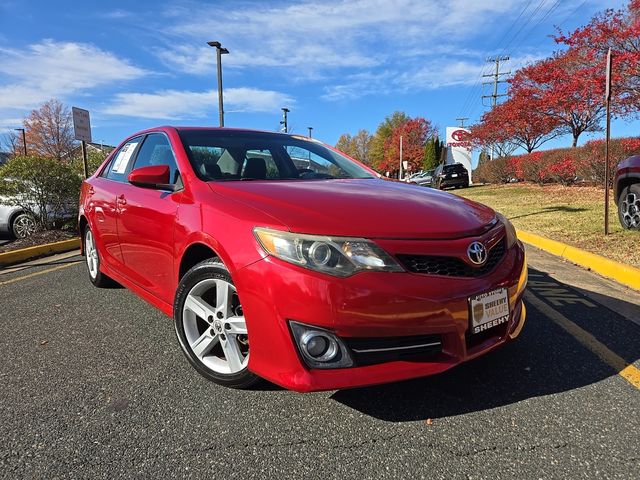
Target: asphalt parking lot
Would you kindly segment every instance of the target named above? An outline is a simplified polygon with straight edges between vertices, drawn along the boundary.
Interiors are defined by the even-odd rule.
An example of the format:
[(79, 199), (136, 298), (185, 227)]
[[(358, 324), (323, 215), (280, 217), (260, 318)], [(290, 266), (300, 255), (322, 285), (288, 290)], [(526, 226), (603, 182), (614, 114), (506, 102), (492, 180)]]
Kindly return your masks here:
[(638, 295), (530, 248), (530, 287), (527, 298), (528, 320), (520, 339), (486, 356), (435, 377), (355, 390), (297, 394), (267, 384), (255, 391), (233, 391), (205, 381), (189, 366), (178, 347), (170, 320), (125, 289), (98, 290), (90, 285), (78, 256), (62, 255), (25, 268), (0, 272), (0, 467), (0, 478), (110, 478), (139, 476), (149, 478), (461, 478), (637, 478), (640, 465), (640, 392), (637, 378), (640, 355), (640, 317)]

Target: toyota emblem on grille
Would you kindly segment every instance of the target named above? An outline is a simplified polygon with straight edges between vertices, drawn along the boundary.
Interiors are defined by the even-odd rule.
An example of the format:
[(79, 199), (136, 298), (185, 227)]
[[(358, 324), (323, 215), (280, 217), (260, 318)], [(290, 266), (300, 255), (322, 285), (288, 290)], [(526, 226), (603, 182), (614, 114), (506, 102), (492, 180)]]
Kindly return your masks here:
[(487, 249), (482, 243), (475, 241), (470, 244), (467, 249), (467, 254), (470, 261), (475, 265), (482, 265), (486, 262), (487, 258)]

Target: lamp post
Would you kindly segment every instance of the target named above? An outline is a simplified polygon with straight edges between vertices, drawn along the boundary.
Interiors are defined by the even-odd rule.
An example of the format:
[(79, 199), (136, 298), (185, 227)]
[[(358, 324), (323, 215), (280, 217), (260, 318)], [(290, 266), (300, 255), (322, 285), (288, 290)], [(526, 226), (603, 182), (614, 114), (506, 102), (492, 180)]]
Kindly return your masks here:
[(309, 126), (310, 127), (307, 127), (309, 132), (308, 137), (311, 138), (312, 138), (312, 133), (313, 127)]
[(220, 127), (224, 127), (224, 119), (223, 98), (222, 75), (222, 69), (221, 58), (222, 54), (227, 54), (229, 53), (228, 49), (222, 47), (220, 42), (214, 41), (210, 41), (206, 43), (212, 47), (216, 48), (217, 54), (217, 69), (218, 91), (219, 115), (219, 123)]
[(13, 130), (20, 131), (21, 131), (22, 135), (22, 139), (23, 145), (24, 156), (27, 156), (26, 134), (24, 128), (16, 128)]
[(287, 115), (290, 111), (288, 108), (284, 107), (280, 108), (283, 112), (283, 119), (280, 123), (284, 128), (284, 133), (288, 133), (288, 120)]

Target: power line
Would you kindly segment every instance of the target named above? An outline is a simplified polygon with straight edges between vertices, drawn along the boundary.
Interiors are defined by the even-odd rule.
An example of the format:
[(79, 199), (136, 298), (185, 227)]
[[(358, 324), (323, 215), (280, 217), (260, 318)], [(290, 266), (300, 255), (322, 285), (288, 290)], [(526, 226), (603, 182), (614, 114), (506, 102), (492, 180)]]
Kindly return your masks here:
[[(470, 116), (471, 110), (472, 107), (474, 113), (477, 109), (477, 105), (473, 107), (474, 104), (473, 99), (475, 98), (478, 87), (483, 88), (479, 85), (485, 72), (486, 64), (481, 70), (477, 78), (464, 101), (460, 113), (462, 115), (469, 114)], [(500, 45), (507, 37), (513, 28), (516, 26), (531, 4), (533, 0), (529, 0), (520, 12), (516, 19), (511, 24), (502, 37), (499, 42), (497, 42), (493, 50), (497, 50)], [(505, 49), (499, 54), (503, 54)], [(542, 0), (542, 3), (547, 0)], [(537, 7), (540, 8), (541, 4)]]

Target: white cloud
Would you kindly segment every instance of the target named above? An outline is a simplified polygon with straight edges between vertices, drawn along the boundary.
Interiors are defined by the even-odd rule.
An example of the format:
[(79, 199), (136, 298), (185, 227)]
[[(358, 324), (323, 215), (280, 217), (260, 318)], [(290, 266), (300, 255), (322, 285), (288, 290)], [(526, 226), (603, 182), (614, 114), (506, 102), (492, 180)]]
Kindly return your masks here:
[[(476, 85), (479, 77), (486, 69), (487, 63), (475, 61), (440, 58), (430, 61), (427, 65), (400, 70), (388, 70), (377, 73), (362, 73), (346, 76), (343, 82), (326, 87), (323, 99), (331, 101), (339, 101), (347, 99), (353, 99), (374, 94), (386, 94), (411, 91), (430, 90), (459, 85)], [(526, 54), (511, 59), (504, 67), (514, 71), (523, 66), (546, 57), (542, 54)]]
[[(288, 5), (265, 3), (240, 4), (231, 9), (225, 5), (205, 7), (190, 4), (174, 7), (164, 13), (172, 19), (173, 26), (166, 30), (176, 38), (167, 40), (166, 48), (158, 51), (158, 56), (168, 65), (180, 71), (195, 73), (213, 72), (215, 65), (214, 50), (204, 44), (204, 40), (217, 39), (232, 52), (224, 58), (224, 65), (230, 67), (283, 67), (297, 77), (317, 76), (317, 70), (343, 68), (368, 69), (382, 64), (386, 65), (410, 51), (428, 52), (430, 48), (439, 49), (445, 38), (447, 43), (457, 42), (487, 26), (486, 21), (498, 14), (520, 7), (526, 0), (487, 0), (480, 2), (473, 0), (452, 0), (445, 2), (438, 0), (327, 0), (323, 2), (308, 1)], [(198, 22), (191, 20), (196, 9), (198, 13)], [(193, 47), (195, 41), (203, 45), (197, 48)]]
[[(105, 113), (132, 117), (173, 120), (180, 119), (202, 118), (208, 114), (217, 107), (217, 91), (213, 90), (202, 92), (167, 90), (150, 93), (120, 93), (115, 96), (115, 101), (104, 109)], [(287, 95), (279, 92), (249, 88), (228, 88), (224, 90), (225, 111), (262, 112), (276, 110), (283, 105), (290, 105), (296, 102)]]
[(62, 97), (83, 92), (92, 88), (120, 81), (132, 80), (144, 76), (147, 72), (108, 52), (89, 44), (45, 40), (24, 50), (0, 48), (0, 73), (7, 80), (0, 85), (0, 108), (21, 109), (32, 108), (38, 104), (53, 97)]

